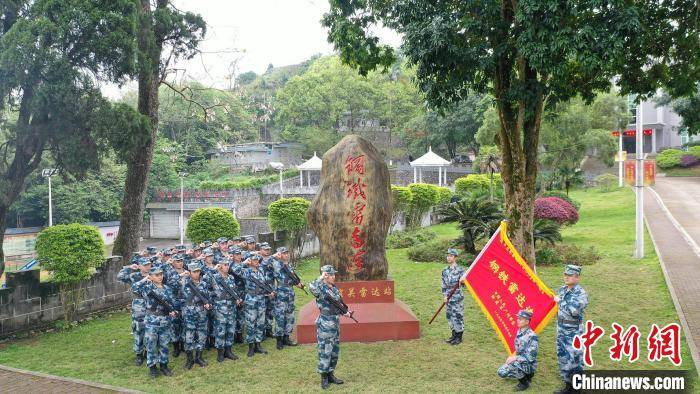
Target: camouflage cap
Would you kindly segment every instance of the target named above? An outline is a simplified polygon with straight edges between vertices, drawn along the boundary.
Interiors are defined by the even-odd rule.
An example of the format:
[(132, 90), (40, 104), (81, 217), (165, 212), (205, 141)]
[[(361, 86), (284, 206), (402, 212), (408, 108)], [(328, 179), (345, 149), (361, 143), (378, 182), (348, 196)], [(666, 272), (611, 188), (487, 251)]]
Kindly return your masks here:
[(272, 249), (270, 245), (266, 242), (265, 242), (261, 244), (260, 247), (261, 250), (268, 250)]
[(212, 244), (212, 242), (208, 240), (207, 240), (202, 243), (205, 248), (211, 246)]
[(242, 254), (242, 252), (240, 248), (236, 247), (237, 248), (233, 248), (230, 252), (232, 254)]
[(459, 251), (457, 249), (453, 248), (449, 248), (446, 253), (449, 254), (456, 256), (460, 255), (459, 254)]
[(187, 248), (187, 246), (183, 244), (177, 244), (179, 245), (175, 245), (174, 249), (179, 250), (186, 250)]
[(248, 237), (246, 237), (246, 243), (255, 243), (255, 241), (254, 237), (250, 236)]
[(141, 266), (149, 264), (151, 264), (151, 260), (147, 258), (144, 257), (140, 257), (136, 259), (137, 264), (138, 264)]
[(201, 271), (202, 268), (200, 263), (196, 262), (195, 262), (188, 264), (188, 266), (187, 267), (189, 271)]
[(213, 251), (209, 248), (207, 248), (203, 250), (203, 254), (207, 257), (212, 256), (214, 255)]
[(171, 256), (173, 255), (173, 251), (170, 249), (165, 249), (161, 251), (164, 256)]
[(173, 254), (172, 259), (173, 261), (177, 261), (184, 260), (184, 255), (179, 253), (174, 255)]
[(528, 310), (524, 309), (522, 310), (521, 310), (517, 313), (517, 317), (524, 318), (530, 320), (532, 317), (532, 312)]
[(162, 275), (163, 271), (163, 270), (161, 266), (154, 266), (150, 268), (149, 273), (151, 275), (159, 274), (160, 272)]
[(217, 261), (217, 264), (226, 264), (226, 265), (230, 264), (230, 260), (226, 258), (222, 258)]
[(146, 251), (150, 254), (156, 254), (157, 252), (157, 248), (152, 246), (150, 246), (146, 248)]
[(289, 252), (287, 248), (285, 247), (281, 247), (277, 248), (277, 253), (283, 254), (281, 253), (287, 253)]
[(321, 273), (335, 274), (336, 272), (336, 271), (332, 265), (325, 265), (321, 267)]
[(261, 256), (257, 254), (253, 254), (249, 256), (249, 259), (258, 261), (262, 259), (262, 256)]
[(222, 243), (226, 242), (229, 240), (225, 237), (221, 237), (217, 239), (217, 242), (221, 244)]
[(580, 275), (581, 273), (581, 267), (576, 265), (568, 264), (565, 267), (564, 274), (567, 275)]
[(236, 237), (231, 240), (235, 242), (239, 242), (243, 239), (239, 236)]

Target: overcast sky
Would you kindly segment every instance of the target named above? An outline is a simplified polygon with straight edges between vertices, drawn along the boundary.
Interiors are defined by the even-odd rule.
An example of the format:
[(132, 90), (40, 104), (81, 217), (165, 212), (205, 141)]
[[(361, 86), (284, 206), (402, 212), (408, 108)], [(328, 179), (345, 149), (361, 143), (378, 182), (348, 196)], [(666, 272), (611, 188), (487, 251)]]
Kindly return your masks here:
[[(320, 25), (320, 20), (329, 7), (327, 0), (174, 0), (174, 4), (183, 11), (190, 11), (201, 14), (208, 25), (206, 40), (199, 45), (203, 53), (190, 61), (177, 63), (174, 68), (186, 70), (178, 72), (177, 78), (195, 79), (206, 85), (222, 88), (228, 86), (227, 77), (231, 63), (237, 60), (237, 73), (249, 71), (263, 73), (269, 64), (280, 66), (299, 63), (315, 54), (333, 54), (333, 46), (327, 42), (327, 30)], [(388, 31), (382, 31), (380, 36), (384, 42), (396, 46), (401, 42), (397, 35)], [(119, 90), (113, 87), (105, 88), (105, 93), (112, 97), (119, 96)], [(131, 84), (120, 90), (133, 89), (135, 85)]]

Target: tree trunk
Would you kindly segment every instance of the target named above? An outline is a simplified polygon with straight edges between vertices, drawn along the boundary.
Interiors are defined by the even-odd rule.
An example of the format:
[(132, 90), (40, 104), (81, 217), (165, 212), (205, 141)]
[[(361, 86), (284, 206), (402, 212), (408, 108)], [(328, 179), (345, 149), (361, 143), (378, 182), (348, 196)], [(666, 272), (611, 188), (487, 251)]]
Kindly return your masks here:
[(150, 0), (140, 0), (138, 44), (139, 53), (138, 90), (138, 112), (150, 118), (150, 137), (143, 146), (136, 147), (127, 165), (127, 169), (124, 193), (121, 210), (120, 229), (113, 248), (114, 254), (120, 255), (126, 258), (138, 249), (144, 211), (145, 195), (147, 190), (149, 173), (151, 168), (155, 143), (158, 130), (158, 110), (159, 106), (158, 89), (160, 85), (160, 59), (162, 48), (162, 42), (156, 42), (154, 31)]
[(4, 239), (4, 234), (6, 229), (7, 223), (6, 216), (10, 206), (4, 204), (0, 204), (0, 234), (3, 236), (0, 236), (0, 278), (3, 274), (5, 269), (5, 258), (3, 249)]

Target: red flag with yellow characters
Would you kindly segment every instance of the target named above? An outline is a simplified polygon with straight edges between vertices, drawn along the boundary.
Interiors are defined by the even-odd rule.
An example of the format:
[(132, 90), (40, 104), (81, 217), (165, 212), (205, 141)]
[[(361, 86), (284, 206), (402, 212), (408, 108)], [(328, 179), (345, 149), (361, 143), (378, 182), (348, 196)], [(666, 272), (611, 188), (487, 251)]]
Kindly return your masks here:
[(513, 246), (507, 235), (507, 222), (504, 220), (469, 268), (466, 278), (466, 284), (470, 292), (481, 308), (510, 354), (515, 353), (514, 342), (517, 332), (517, 314), (519, 310), (526, 309), (532, 311), (531, 328), (538, 334), (556, 314), (557, 310), (556, 304), (553, 300), (554, 293), (544, 284), (528, 265)]

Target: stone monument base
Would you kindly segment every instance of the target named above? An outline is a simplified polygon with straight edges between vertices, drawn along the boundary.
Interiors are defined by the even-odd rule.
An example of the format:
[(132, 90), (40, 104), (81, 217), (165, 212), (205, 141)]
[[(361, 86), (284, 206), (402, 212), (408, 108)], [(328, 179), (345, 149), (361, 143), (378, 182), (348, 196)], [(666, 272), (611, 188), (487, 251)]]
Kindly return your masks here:
[[(418, 339), (420, 335), (419, 323), (416, 317), (406, 304), (394, 298), (394, 282), (390, 280), (360, 281), (340, 282), (336, 283), (344, 300), (351, 310), (355, 311), (354, 317), (360, 322), (358, 323), (347, 317), (340, 316), (340, 334), (341, 342), (372, 342), (390, 340), (401, 340)], [(315, 300), (308, 303), (301, 308), (296, 328), (297, 338), (298, 343), (316, 343), (316, 330), (315, 321), (318, 316), (319, 312)]]

